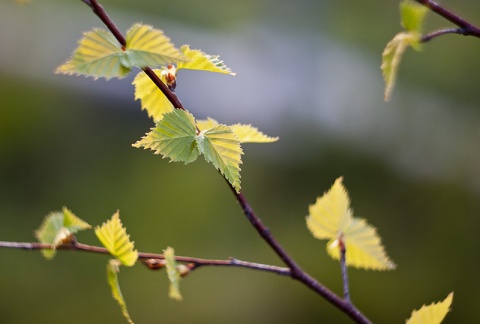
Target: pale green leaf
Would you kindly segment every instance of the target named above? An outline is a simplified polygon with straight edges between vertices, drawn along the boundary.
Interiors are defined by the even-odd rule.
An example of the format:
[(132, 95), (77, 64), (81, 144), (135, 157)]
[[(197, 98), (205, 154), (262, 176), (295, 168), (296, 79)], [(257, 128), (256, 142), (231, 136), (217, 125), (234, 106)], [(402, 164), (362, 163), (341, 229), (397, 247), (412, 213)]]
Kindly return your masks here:
[[(153, 118), (155, 122), (160, 121), (165, 113), (175, 110), (172, 104), (162, 92), (144, 72), (140, 72), (135, 78), (132, 84), (135, 86), (135, 100), (140, 99), (142, 110), (146, 110), (149, 116)], [(158, 75), (162, 82), (166, 84), (166, 78), (163, 70), (157, 69), (152, 70)]]
[(174, 255), (174, 248), (169, 247), (164, 250), (164, 255), (166, 263), (167, 276), (170, 282), (169, 297), (178, 301), (182, 301), (183, 298), (180, 292), (179, 285), (180, 287), (181, 274), (178, 268)]
[(428, 8), (418, 3), (411, 0), (405, 0), (400, 3), (401, 21), (402, 25), (407, 31), (417, 33), (422, 33), (422, 27), (425, 16), (428, 11)]
[(119, 284), (118, 277), (119, 267), (122, 263), (116, 259), (111, 259), (107, 265), (107, 277), (108, 283), (111, 288), (113, 298), (115, 299), (121, 308), (123, 316), (130, 324), (134, 324), (128, 312), (126, 303), (122, 294)]
[(387, 45), (382, 55), (382, 63), (381, 68), (385, 82), (385, 101), (389, 101), (395, 84), (398, 68), (400, 64), (402, 56), (408, 46), (411, 46), (418, 50), (419, 48), (419, 44), (420, 34), (412, 32), (401, 32), (394, 37)]
[(145, 136), (132, 146), (139, 148), (141, 147), (155, 151), (155, 154), (161, 154), (164, 158), (168, 157), (172, 161), (182, 161), (186, 164), (195, 161), (199, 154), (196, 139), (196, 131), (194, 117), (189, 112), (179, 109), (175, 109), (174, 111), (164, 114), (163, 119)]
[(377, 270), (387, 270), (394, 269), (395, 265), (387, 256), (383, 246), (375, 228), (369, 225), (365, 220), (353, 217), (348, 195), (342, 183), (342, 178), (338, 178), (335, 182), (331, 189), (322, 196), (318, 198), (315, 204), (309, 207), (309, 214), (306, 219), (307, 225), (313, 236), (319, 239), (328, 239), (327, 248), (328, 253), (335, 259), (340, 259), (339, 239), (344, 243), (346, 251), (346, 265), (362, 268)]
[(196, 138), (200, 152), (204, 154), (205, 159), (213, 164), (217, 170), (219, 170), (238, 192), (240, 191), (240, 172), (241, 156), (243, 153), (239, 140), (230, 127), (223, 125), (218, 125), (213, 128), (201, 132)]
[(183, 45), (180, 49), (184, 56), (188, 58), (190, 61), (183, 62), (179, 62), (177, 68), (178, 70), (182, 69), (186, 69), (201, 70), (220, 73), (224, 74), (235, 75), (224, 63), (224, 62), (220, 60), (218, 55), (209, 55), (199, 50), (193, 50), (189, 48), (189, 45)]
[(93, 31), (85, 33), (83, 39), (79, 42), (79, 46), (75, 51), (70, 59), (64, 64), (57, 68), (56, 73), (69, 74), (76, 74), (95, 77), (94, 78), (104, 77), (107, 79), (114, 77), (123, 78), (130, 72), (130, 68), (122, 65), (124, 53), (121, 46), (111, 33), (102, 29), (94, 29)]
[(136, 262), (138, 258), (138, 254), (137, 250), (134, 250), (134, 245), (122, 224), (119, 215), (118, 210), (112, 217), (112, 218), (100, 226), (95, 228), (95, 234), (100, 241), (112, 255), (121, 261), (125, 266), (133, 266)]
[[(237, 137), (240, 143), (266, 143), (278, 141), (278, 137), (271, 137), (266, 135), (258, 130), (257, 128), (250, 125), (242, 124), (235, 124), (230, 126), (232, 130)], [(201, 120), (196, 122), (197, 127), (201, 131), (207, 130), (213, 128), (219, 124), (217, 121), (209, 117), (205, 120)]]
[(450, 310), (451, 305), (453, 300), (453, 291), (442, 302), (434, 303), (427, 306), (424, 305), (420, 310), (414, 310), (410, 318), (406, 322), (406, 324), (440, 324)]
[(185, 61), (187, 60), (178, 49), (176, 49), (169, 39), (162, 31), (155, 29), (151, 26), (139, 24), (134, 24), (128, 31), (126, 37), (126, 54), (129, 66), (133, 66), (144, 67), (148, 66), (153, 67)]
[[(73, 213), (65, 207), (61, 211), (53, 212), (46, 216), (39, 229), (35, 231), (36, 238), (42, 243), (50, 244), (57, 246), (69, 241), (73, 235), (79, 231), (91, 228), (91, 226), (73, 214)], [(53, 248), (52, 250), (41, 250), (44, 257), (48, 259), (52, 259), (56, 252)]]

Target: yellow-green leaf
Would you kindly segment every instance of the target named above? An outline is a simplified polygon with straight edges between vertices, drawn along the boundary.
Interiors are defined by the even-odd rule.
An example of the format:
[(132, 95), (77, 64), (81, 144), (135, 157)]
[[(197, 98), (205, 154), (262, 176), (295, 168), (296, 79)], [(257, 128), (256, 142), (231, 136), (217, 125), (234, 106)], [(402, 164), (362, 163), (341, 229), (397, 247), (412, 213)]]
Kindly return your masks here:
[(125, 266), (133, 266), (136, 262), (138, 258), (138, 254), (137, 250), (134, 250), (134, 245), (122, 224), (119, 215), (118, 210), (112, 217), (112, 218), (100, 226), (95, 228), (95, 234), (100, 241), (112, 255), (121, 261)]
[(400, 64), (402, 56), (408, 46), (411, 46), (418, 50), (420, 49), (420, 34), (413, 32), (401, 32), (394, 37), (387, 45), (382, 55), (382, 63), (381, 68), (385, 82), (385, 91), (384, 93), (385, 101), (389, 101), (395, 84), (398, 68)]
[[(63, 207), (62, 211), (53, 212), (46, 216), (40, 227), (35, 232), (35, 237), (42, 243), (51, 244), (55, 246), (58, 246), (71, 239), (71, 236), (79, 231), (91, 228), (91, 226), (76, 216), (69, 210), (65, 207)], [(52, 259), (56, 252), (53, 248), (52, 250), (42, 250), (42, 253), (46, 259)]]
[(196, 125), (200, 131), (205, 131), (212, 128), (213, 128), (220, 124), (214, 119), (209, 117), (205, 120), (200, 120), (196, 121)]
[(179, 285), (180, 287), (181, 274), (178, 268), (174, 255), (174, 248), (169, 247), (164, 250), (164, 255), (166, 263), (167, 276), (170, 282), (169, 297), (178, 301), (182, 301), (183, 298), (180, 292)]
[(213, 164), (217, 170), (219, 170), (238, 192), (240, 191), (240, 172), (241, 156), (243, 153), (239, 140), (230, 127), (223, 125), (218, 125), (213, 128), (202, 131), (196, 138), (196, 139), (200, 152), (204, 154), (205, 159)]
[(389, 270), (395, 268), (395, 264), (390, 260), (385, 251), (380, 239), (375, 229), (362, 219), (354, 218), (350, 205), (350, 200), (346, 191), (342, 183), (342, 178), (338, 178), (335, 182), (331, 189), (322, 196), (318, 198), (315, 204), (309, 207), (309, 214), (306, 219), (307, 225), (313, 236), (319, 239), (328, 239), (327, 248), (328, 253), (335, 259), (340, 259), (339, 239), (344, 243), (346, 251), (346, 265), (362, 268), (377, 270)]
[(428, 8), (418, 3), (411, 0), (405, 0), (400, 3), (401, 21), (402, 26), (409, 32), (422, 33), (422, 27), (425, 16), (428, 11)]
[(164, 114), (163, 119), (145, 136), (132, 146), (139, 148), (141, 147), (155, 151), (155, 154), (161, 154), (164, 158), (168, 157), (172, 161), (182, 161), (186, 164), (195, 161), (199, 154), (196, 140), (196, 131), (194, 117), (187, 111), (177, 109), (169, 113)]
[(134, 24), (128, 31), (126, 37), (126, 55), (128, 59), (128, 63), (132, 66), (144, 67), (148, 66), (153, 67), (189, 60), (184, 57), (180, 51), (174, 47), (169, 38), (160, 30), (155, 29), (151, 26), (139, 24)]
[(108, 283), (111, 288), (113, 298), (115, 299), (121, 308), (123, 316), (130, 324), (134, 324), (128, 312), (126, 303), (122, 294), (119, 284), (118, 277), (119, 267), (122, 263), (116, 259), (111, 259), (107, 265), (107, 279)]
[[(271, 137), (266, 135), (253, 126), (244, 124), (235, 124), (230, 126), (232, 130), (237, 137), (240, 143), (266, 143), (278, 141), (278, 137)], [(196, 122), (197, 127), (202, 131), (207, 130), (213, 128), (219, 124), (217, 121), (209, 117), (205, 120), (201, 120)]]
[[(164, 114), (174, 110), (173, 106), (167, 98), (162, 92), (144, 72), (140, 72), (135, 78), (132, 84), (135, 86), (135, 100), (140, 99), (142, 110), (146, 110), (149, 116), (153, 118), (155, 122), (160, 121), (163, 117)], [(155, 69), (153, 70), (162, 81), (162, 82), (166, 84), (165, 70)]]
[(424, 305), (420, 310), (414, 310), (410, 318), (406, 322), (406, 324), (440, 324), (450, 310), (450, 307), (453, 300), (453, 291), (442, 301), (437, 303), (433, 303), (427, 306)]
[(193, 50), (189, 48), (189, 45), (183, 45), (180, 49), (184, 56), (188, 58), (190, 61), (183, 62), (179, 62), (177, 68), (178, 70), (182, 69), (186, 69), (201, 70), (220, 73), (224, 74), (235, 75), (224, 63), (224, 62), (220, 60), (218, 55), (209, 55), (199, 50)]
[(123, 61), (124, 53), (121, 46), (111, 33), (102, 29), (94, 29), (93, 31), (84, 33), (84, 38), (79, 42), (79, 46), (75, 51), (70, 59), (64, 64), (57, 68), (56, 73), (71, 74), (76, 74), (95, 77), (94, 78), (104, 77), (107, 79), (114, 77), (123, 78), (130, 72), (130, 68), (123, 65)]

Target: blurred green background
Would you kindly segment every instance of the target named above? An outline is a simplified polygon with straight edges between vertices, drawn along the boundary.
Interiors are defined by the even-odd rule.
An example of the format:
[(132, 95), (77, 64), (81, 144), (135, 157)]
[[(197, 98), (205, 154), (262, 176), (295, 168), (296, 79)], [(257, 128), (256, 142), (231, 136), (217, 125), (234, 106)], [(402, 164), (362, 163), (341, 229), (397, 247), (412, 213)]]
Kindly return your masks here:
[[(234, 77), (197, 72), (179, 72), (177, 93), (187, 108), (198, 118), (210, 116), (224, 123), (249, 122), (271, 135), (280, 137), (278, 144), (246, 145), (242, 174), (243, 192), (277, 239), (305, 269), (337, 293), (342, 293), (339, 265), (325, 254), (325, 242), (313, 239), (304, 224), (308, 208), (340, 176), (344, 176), (356, 216), (367, 218), (379, 231), (390, 257), (399, 265), (392, 273), (350, 269), (352, 301), (376, 323), (403, 322), (415, 307), (444, 299), (451, 290), (455, 292), (452, 312), (445, 323), (478, 323), (480, 255), (480, 181), (479, 40), (449, 35), (425, 45), (423, 53), (407, 52), (401, 67), (398, 83), (390, 103), (383, 103), (383, 80), (379, 69), (381, 53), (387, 42), (400, 30), (397, 1), (362, 0), (362, 4), (349, 0), (150, 1), (104, 0), (102, 4), (123, 30), (138, 21), (163, 29), (178, 45), (186, 44), (220, 56), (238, 75)], [(249, 225), (221, 176), (201, 159), (189, 165), (173, 163), (130, 146), (153, 126), (133, 97), (132, 77), (108, 81), (56, 75), (52, 72), (70, 56), (83, 32), (103, 25), (81, 1), (33, 1), (27, 7), (5, 0), (0, 5), (0, 240), (34, 241), (33, 233), (47, 213), (65, 206), (92, 225), (99, 225), (119, 209), (123, 223), (140, 251), (159, 252), (171, 245), (178, 255), (224, 259), (230, 256), (249, 261), (282, 265)], [(242, 269), (204, 268), (182, 281), (183, 303), (168, 300), (166, 273), (150, 271), (140, 265), (120, 271), (120, 281), (132, 318), (139, 323), (349, 323), (348, 318), (302, 285), (283, 277)], [(112, 298), (105, 279), (106, 256), (62, 252), (52, 261), (43, 260), (40, 253), (1, 249), (0, 254), (0, 323), (124, 323), (119, 307)], [(470, 20), (480, 22), (480, 3), (472, 0), (445, 3)], [(449, 26), (448, 22), (429, 14), (426, 29)], [(92, 231), (77, 235), (82, 243), (99, 244)]]

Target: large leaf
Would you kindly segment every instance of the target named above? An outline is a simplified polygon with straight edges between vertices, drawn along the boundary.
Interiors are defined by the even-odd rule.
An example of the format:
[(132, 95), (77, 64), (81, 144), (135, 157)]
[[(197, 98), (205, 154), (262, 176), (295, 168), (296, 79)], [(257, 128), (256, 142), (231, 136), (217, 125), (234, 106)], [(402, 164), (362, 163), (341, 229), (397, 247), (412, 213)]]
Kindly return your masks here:
[(114, 256), (123, 264), (127, 266), (133, 266), (136, 262), (138, 258), (138, 254), (137, 250), (134, 250), (134, 245), (122, 224), (119, 215), (118, 210), (112, 217), (112, 218), (100, 226), (95, 228), (95, 233), (97, 237), (110, 253)]
[(128, 31), (126, 37), (126, 54), (129, 67), (130, 66), (144, 67), (149, 66), (154, 67), (178, 62), (187, 61), (188, 59), (184, 57), (180, 51), (174, 47), (169, 38), (164, 35), (162, 31), (153, 28), (147, 25), (135, 24)]
[(243, 152), (240, 145), (240, 142), (230, 127), (223, 125), (218, 125), (210, 129), (202, 131), (196, 138), (200, 152), (204, 154), (205, 159), (213, 164), (217, 170), (219, 170), (238, 192), (240, 191), (240, 172), (241, 156)]
[(126, 303), (122, 294), (119, 284), (118, 277), (119, 267), (122, 263), (116, 259), (111, 259), (107, 265), (107, 279), (108, 283), (111, 288), (113, 298), (115, 299), (121, 308), (123, 315), (130, 324), (134, 324), (128, 312)]
[(190, 61), (178, 62), (177, 70), (186, 69), (201, 70), (220, 73), (224, 74), (235, 75), (224, 63), (224, 62), (220, 60), (218, 55), (209, 55), (199, 50), (193, 50), (189, 48), (189, 45), (183, 45), (180, 49), (184, 56), (188, 58)]
[[(134, 79), (133, 84), (135, 87), (135, 100), (140, 99), (142, 109), (147, 111), (148, 115), (153, 118), (155, 122), (160, 121), (165, 113), (175, 110), (172, 104), (162, 92), (144, 72), (140, 72)], [(164, 71), (165, 70), (155, 69), (153, 70), (166, 85), (166, 77)]]
[(420, 49), (420, 34), (415, 32), (401, 32), (394, 37), (387, 45), (382, 54), (382, 63), (381, 68), (385, 82), (385, 91), (384, 93), (385, 101), (389, 101), (396, 81), (397, 73), (402, 57), (407, 47), (411, 46), (418, 50)]
[(161, 154), (164, 158), (168, 157), (172, 161), (182, 161), (186, 164), (195, 161), (199, 154), (196, 140), (196, 131), (194, 117), (187, 111), (177, 109), (169, 113), (164, 114), (163, 119), (145, 136), (139, 141), (132, 145), (135, 147), (141, 147), (155, 151), (155, 154)]
[(330, 240), (327, 244), (327, 250), (334, 259), (340, 259), (339, 241), (341, 240), (345, 246), (346, 252), (346, 265), (367, 269), (382, 270), (386, 270), (395, 269), (395, 264), (387, 257), (380, 239), (376, 232), (375, 228), (367, 224), (365, 220), (353, 217), (348, 195), (342, 183), (342, 178), (338, 178), (335, 182), (331, 189), (322, 196), (318, 198), (315, 204), (309, 207), (309, 214), (307, 217), (307, 226), (313, 235), (319, 239), (326, 239)]
[[(36, 238), (42, 243), (51, 244), (55, 246), (58, 246), (70, 240), (73, 234), (77, 233), (79, 231), (91, 228), (91, 226), (73, 214), (73, 213), (65, 207), (61, 211), (53, 212), (46, 216), (39, 229), (35, 231)], [(56, 251), (54, 249), (50, 250), (41, 250), (45, 258), (50, 259), (54, 257)]]
[(121, 78), (126, 76), (130, 71), (129, 66), (123, 66), (123, 60), (124, 52), (121, 46), (111, 33), (102, 29), (94, 29), (93, 31), (84, 33), (84, 38), (79, 42), (79, 46), (75, 51), (70, 59), (64, 64), (57, 68), (56, 73), (70, 74), (76, 74), (95, 77), (94, 78), (104, 77), (108, 79), (115, 77)]
[(422, 33), (423, 22), (426, 14), (429, 11), (428, 8), (418, 3), (411, 0), (405, 0), (400, 4), (401, 20), (401, 24), (407, 31), (411, 32)]
[(174, 255), (174, 248), (169, 247), (164, 250), (164, 255), (166, 263), (167, 276), (170, 282), (169, 297), (178, 301), (182, 301), (183, 298), (180, 292), (179, 285), (180, 287), (181, 274), (178, 268)]
[[(271, 137), (266, 135), (253, 126), (244, 124), (235, 124), (230, 126), (232, 130), (237, 137), (240, 143), (266, 143), (278, 141), (278, 137)], [(205, 120), (201, 120), (196, 122), (197, 127), (202, 131), (207, 130), (216, 126), (220, 124), (217, 121), (209, 117)]]
[(453, 291), (442, 302), (434, 303), (427, 306), (424, 305), (420, 310), (414, 310), (410, 318), (406, 322), (406, 324), (440, 324), (450, 310), (450, 308), (453, 298)]

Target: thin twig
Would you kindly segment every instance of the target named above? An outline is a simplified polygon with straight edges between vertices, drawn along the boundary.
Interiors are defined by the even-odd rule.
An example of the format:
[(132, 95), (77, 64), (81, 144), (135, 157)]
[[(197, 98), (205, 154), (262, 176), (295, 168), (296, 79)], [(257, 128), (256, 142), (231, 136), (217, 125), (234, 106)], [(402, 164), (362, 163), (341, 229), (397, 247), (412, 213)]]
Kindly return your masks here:
[(446, 28), (448, 29), (443, 29), (432, 32), (426, 35), (422, 36), (420, 41), (423, 43), (430, 41), (435, 38), (442, 35), (449, 34), (461, 34), (463, 33), (463, 29), (461, 28)]
[(340, 259), (342, 277), (343, 285), (344, 300), (345, 300), (349, 303), (351, 303), (350, 292), (349, 286), (348, 271), (346, 263), (346, 248), (343, 239), (339, 239)]

